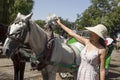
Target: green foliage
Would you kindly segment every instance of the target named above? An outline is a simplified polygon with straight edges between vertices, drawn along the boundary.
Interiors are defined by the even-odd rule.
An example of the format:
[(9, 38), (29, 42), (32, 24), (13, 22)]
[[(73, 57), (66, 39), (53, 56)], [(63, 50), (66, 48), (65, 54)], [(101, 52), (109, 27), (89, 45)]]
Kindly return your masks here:
[(1, 0), (0, 3), (0, 22), (3, 24), (8, 24), (9, 18), (8, 19), (9, 15), (9, 7), (13, 4), (13, 0)]
[[(64, 20), (63, 18), (59, 17), (62, 23), (68, 27), (74, 30), (75, 28), (74, 23), (67, 20), (68, 19)], [(54, 26), (54, 32), (59, 34), (65, 37), (66, 39), (68, 36), (68, 34), (62, 29), (58, 27), (58, 26), (57, 24), (55, 28)]]
[(14, 20), (18, 12), (21, 12), (23, 14), (29, 14), (31, 11), (32, 10), (34, 1), (32, 0), (1, 0), (0, 5), (0, 14), (1, 12), (0, 17), (0, 22), (4, 24), (9, 25), (11, 21), (12, 22)]
[(88, 9), (85, 10), (83, 14), (80, 14), (82, 15), (77, 14), (77, 18), (75, 22), (75, 24), (79, 25), (79, 29), (82, 29), (87, 26), (94, 26), (94, 25), (102, 23), (103, 24), (107, 26), (105, 27), (107, 27), (110, 34), (116, 34), (116, 32), (120, 31), (120, 0), (91, 0), (92, 5), (89, 6)]
[(10, 17), (10, 22), (15, 18), (18, 12), (19, 12), (26, 15), (30, 13), (33, 7), (33, 2), (34, 4), (33, 0), (14, 0), (14, 4), (10, 7), (9, 12), (11, 16)]
[(44, 28), (45, 22), (44, 20), (35, 20), (35, 24), (36, 22), (40, 27)]

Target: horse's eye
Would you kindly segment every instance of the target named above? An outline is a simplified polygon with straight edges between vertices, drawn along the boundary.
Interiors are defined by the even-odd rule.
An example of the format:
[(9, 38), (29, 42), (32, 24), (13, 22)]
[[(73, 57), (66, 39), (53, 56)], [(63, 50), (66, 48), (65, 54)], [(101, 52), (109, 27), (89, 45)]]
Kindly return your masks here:
[(14, 23), (15, 25), (19, 23), (20, 22), (16, 22)]
[(22, 22), (20, 20), (19, 25), (22, 25)]
[(13, 23), (16, 25), (17, 23), (18, 22)]

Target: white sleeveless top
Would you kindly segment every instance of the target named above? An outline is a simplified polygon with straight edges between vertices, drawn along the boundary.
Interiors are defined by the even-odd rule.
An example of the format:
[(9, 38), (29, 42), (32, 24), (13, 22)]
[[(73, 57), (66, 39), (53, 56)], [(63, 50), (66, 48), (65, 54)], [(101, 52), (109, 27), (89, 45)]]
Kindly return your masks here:
[(98, 53), (99, 49), (93, 50), (89, 52), (87, 52), (86, 48), (87, 50), (87, 46), (84, 46), (86, 47), (82, 50), (81, 55), (81, 63), (79, 68), (77, 80), (99, 80), (99, 76), (98, 71), (99, 71), (98, 66)]

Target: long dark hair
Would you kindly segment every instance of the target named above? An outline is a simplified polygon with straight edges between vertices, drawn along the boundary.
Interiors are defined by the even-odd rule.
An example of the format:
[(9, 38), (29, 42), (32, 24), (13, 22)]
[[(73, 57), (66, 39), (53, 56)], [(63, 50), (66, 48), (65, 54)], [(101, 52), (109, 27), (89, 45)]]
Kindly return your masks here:
[(106, 47), (105, 40), (101, 38), (99, 38), (99, 42), (105, 49)]

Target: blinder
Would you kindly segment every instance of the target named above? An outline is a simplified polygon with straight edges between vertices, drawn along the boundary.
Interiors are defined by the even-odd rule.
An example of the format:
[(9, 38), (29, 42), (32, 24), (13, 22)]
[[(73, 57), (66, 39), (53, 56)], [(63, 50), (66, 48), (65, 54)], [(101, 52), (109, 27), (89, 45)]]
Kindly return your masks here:
[[(8, 27), (8, 31), (7, 34), (6, 34), (8, 38), (12, 39), (13, 40), (22, 44), (24, 44), (24, 41), (25, 41), (28, 32), (30, 31), (30, 22), (29, 21), (24, 21), (28, 25), (24, 27), (22, 27), (18, 30), (15, 33), (9, 34), (10, 33), (10, 27)], [(18, 21), (15, 22), (16, 25), (18, 23)], [(23, 21), (22, 21), (23, 22)]]
[[(19, 50), (21, 48), (31, 49), (28, 43), (25, 43), (26, 38), (27, 34), (30, 31), (30, 22), (28, 21), (23, 22), (26, 23), (26, 26), (20, 28), (17, 31), (11, 34), (10, 34), (10, 27), (8, 27), (8, 30), (6, 35), (7, 35), (7, 38), (10, 38), (12, 40), (12, 43), (13, 45), (11, 45), (14, 49), (11, 49), (11, 55), (10, 56), (11, 56), (11, 58), (14, 57), (15, 54), (19, 54)], [(18, 24), (16, 22), (14, 24)], [(16, 43), (16, 44), (13, 43)], [(17, 45), (16, 45), (17, 44)]]

